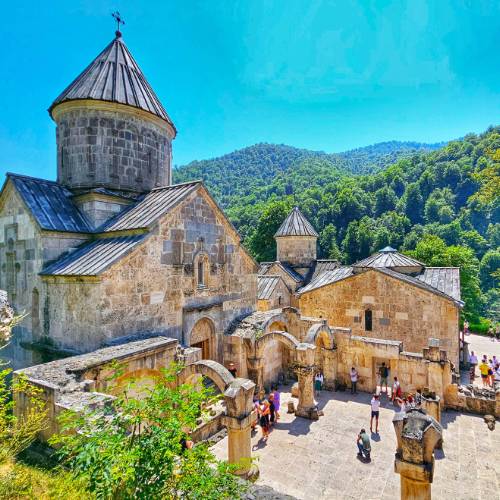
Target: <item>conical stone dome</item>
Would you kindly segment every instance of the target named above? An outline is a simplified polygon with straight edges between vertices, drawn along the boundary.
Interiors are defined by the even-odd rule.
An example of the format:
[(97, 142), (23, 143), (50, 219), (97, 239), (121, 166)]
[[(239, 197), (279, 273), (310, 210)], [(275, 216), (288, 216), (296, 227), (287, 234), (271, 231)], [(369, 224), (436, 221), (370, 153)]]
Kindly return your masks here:
[(122, 39), (118, 31), (116, 37), (58, 97), (48, 109), (57, 126), (58, 182), (75, 191), (83, 192), (100, 187), (122, 192), (139, 194), (171, 183), (171, 143), (176, 134), (174, 125), (167, 113)]

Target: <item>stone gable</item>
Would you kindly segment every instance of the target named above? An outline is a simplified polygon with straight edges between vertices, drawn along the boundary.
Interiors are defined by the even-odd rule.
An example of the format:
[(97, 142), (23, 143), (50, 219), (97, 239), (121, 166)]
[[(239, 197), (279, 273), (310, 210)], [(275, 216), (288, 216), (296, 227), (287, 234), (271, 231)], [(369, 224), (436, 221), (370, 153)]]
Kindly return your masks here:
[[(431, 337), (440, 339), (442, 348), (446, 350), (450, 359), (458, 367), (458, 331), (459, 309), (452, 301), (384, 274), (374, 271), (368, 271), (302, 294), (299, 298), (299, 308), (304, 315), (326, 318), (330, 326), (351, 328), (354, 335), (402, 341), (405, 351), (421, 352)], [(371, 311), (372, 331), (366, 330), (366, 320), (365, 311)]]

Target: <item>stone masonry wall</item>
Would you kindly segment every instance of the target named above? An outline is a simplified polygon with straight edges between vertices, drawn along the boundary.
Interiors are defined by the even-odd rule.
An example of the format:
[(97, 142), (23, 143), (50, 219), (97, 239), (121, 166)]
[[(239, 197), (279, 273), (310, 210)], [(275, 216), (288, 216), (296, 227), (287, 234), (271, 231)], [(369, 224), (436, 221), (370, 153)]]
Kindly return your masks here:
[(29, 365), (40, 360), (33, 358), (34, 352), (25, 350), (20, 347), (21, 342), (32, 342), (49, 335), (46, 286), (42, 281), (38, 274), (45, 264), (54, 260), (66, 252), (71, 251), (85, 241), (85, 236), (69, 233), (41, 231), (12, 185), (9, 181), (3, 194), (2, 204), (0, 208), (0, 288), (7, 291), (9, 300), (17, 314), (24, 315), (22, 322), (16, 326), (11, 344), (3, 353), (12, 361), (15, 368)]
[(58, 182), (72, 189), (82, 189), (100, 186), (114, 189), (139, 192), (144, 192), (158, 186), (170, 185), (171, 153), (171, 140), (165, 129), (160, 128), (153, 120), (147, 120), (140, 114), (134, 115), (117, 111), (98, 110), (83, 107), (79, 109), (69, 109), (61, 113), (57, 118), (57, 132)]
[(304, 236), (296, 237), (289, 236), (285, 237), (276, 237), (277, 247), (277, 260), (283, 262), (288, 262), (294, 265), (304, 265), (308, 266), (311, 262), (316, 259), (317, 251), (316, 246), (317, 238)]
[[(328, 320), (329, 325), (334, 326), (351, 328), (353, 334), (382, 339), (402, 341), (405, 351), (422, 352), (430, 337), (439, 339), (441, 347), (447, 351), (449, 359), (457, 366), (459, 353), (458, 336), (458, 326), (459, 310), (452, 302), (435, 294), (421, 289), (375, 271), (369, 271), (304, 294), (299, 297), (299, 307), (303, 315), (321, 317)], [(368, 309), (372, 311), (372, 331), (365, 331), (364, 311)]]
[[(255, 264), (240, 246), (233, 230), (206, 197), (198, 191), (159, 222), (157, 227), (143, 244), (102, 274), (99, 282), (82, 282), (59, 279), (47, 281), (50, 299), (51, 337), (57, 344), (87, 352), (113, 339), (148, 334), (165, 334), (189, 345), (191, 331), (198, 320), (206, 317), (213, 323), (216, 335), (216, 358), (220, 360), (223, 354), (222, 333), (235, 318), (255, 310), (257, 282)], [(204, 286), (198, 286), (196, 271), (199, 257), (207, 260), (207, 279)]]

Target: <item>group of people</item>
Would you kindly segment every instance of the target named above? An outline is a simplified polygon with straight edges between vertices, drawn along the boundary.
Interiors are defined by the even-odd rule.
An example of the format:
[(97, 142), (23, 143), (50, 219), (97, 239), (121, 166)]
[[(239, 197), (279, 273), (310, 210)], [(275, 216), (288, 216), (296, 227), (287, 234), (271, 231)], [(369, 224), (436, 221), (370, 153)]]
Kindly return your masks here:
[(495, 381), (500, 382), (500, 361), (495, 355), (488, 359), (486, 355), (483, 355), (481, 362), (479, 364), (478, 358), (472, 350), (469, 356), (470, 373), (469, 371), (470, 379), (470, 383), (473, 384), (476, 376), (476, 367), (478, 367), (480, 372), (483, 387), (489, 387), (493, 388)]
[(262, 430), (262, 439), (267, 440), (272, 427), (280, 417), (280, 393), (277, 387), (275, 385), (269, 393), (270, 394), (265, 394), (260, 398), (257, 396), (254, 397), (254, 406), (258, 420), (251, 427), (255, 428), (258, 422)]

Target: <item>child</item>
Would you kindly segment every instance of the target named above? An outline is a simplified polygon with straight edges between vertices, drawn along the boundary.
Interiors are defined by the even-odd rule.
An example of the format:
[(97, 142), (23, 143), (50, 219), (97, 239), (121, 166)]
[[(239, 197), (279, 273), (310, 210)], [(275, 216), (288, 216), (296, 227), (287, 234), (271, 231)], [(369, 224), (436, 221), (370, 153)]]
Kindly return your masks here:
[(273, 426), (275, 422), (275, 412), (274, 395), (271, 393), (269, 396), (269, 405), (270, 413), (270, 425)]

